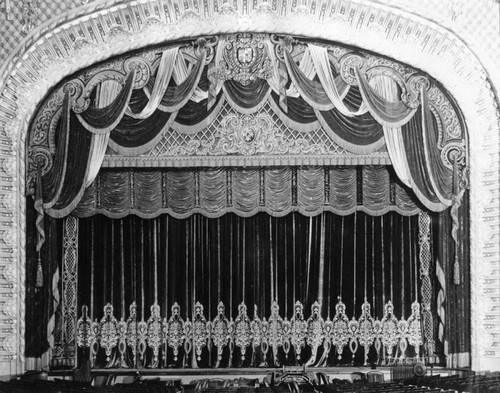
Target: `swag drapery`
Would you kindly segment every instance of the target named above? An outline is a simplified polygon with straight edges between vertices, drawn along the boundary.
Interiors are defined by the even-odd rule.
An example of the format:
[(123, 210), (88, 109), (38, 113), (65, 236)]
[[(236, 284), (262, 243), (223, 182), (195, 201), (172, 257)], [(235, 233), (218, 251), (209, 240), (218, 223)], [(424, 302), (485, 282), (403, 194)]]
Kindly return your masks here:
[[(313, 217), (292, 213), (284, 217), (275, 217), (262, 213), (244, 218), (231, 213), (214, 219), (197, 214), (181, 220), (165, 215), (147, 221), (132, 215), (118, 220), (96, 215), (79, 221), (79, 255), (88, 263), (78, 265), (79, 288), (78, 309), (88, 305), (90, 320), (102, 320), (105, 304), (112, 304), (114, 319), (127, 321), (130, 315), (129, 307), (134, 301), (137, 307), (137, 322), (148, 321), (152, 314), (151, 306), (158, 303), (162, 320), (171, 316), (171, 308), (176, 302), (180, 307), (180, 315), (185, 321), (193, 319), (195, 303), (199, 301), (204, 308), (203, 315), (207, 321), (213, 321), (217, 315), (219, 302), (224, 302), (226, 319), (235, 321), (240, 303), (247, 304), (249, 318), (269, 319), (273, 300), (279, 305), (279, 315), (290, 320), (294, 315), (295, 301), (303, 303), (305, 321), (311, 314), (311, 307), (316, 300), (321, 304), (320, 315), (324, 320), (333, 319), (339, 298), (344, 303), (347, 317), (358, 319), (362, 313), (362, 305), (366, 300), (371, 306), (371, 317), (382, 320), (386, 313), (384, 306), (391, 301), (395, 318), (409, 318), (412, 313), (412, 303), (419, 299), (420, 281), (418, 254), (418, 215), (405, 217), (392, 212), (382, 216), (371, 216), (361, 212), (345, 216), (326, 213)], [(155, 367), (186, 367), (185, 350), (182, 346), (178, 358), (169, 348), (166, 359), (163, 345), (159, 357), (161, 361), (153, 365), (152, 349), (148, 347), (134, 359), (137, 364)], [(327, 364), (348, 364), (354, 360), (358, 364), (364, 364), (363, 346), (353, 353), (347, 344), (339, 358), (332, 349)], [(95, 356), (95, 367), (114, 367), (121, 362), (117, 346), (107, 356), (102, 346)], [(231, 357), (234, 365), (249, 366), (252, 358), (250, 347), (243, 363), (238, 349), (230, 352), (226, 346), (220, 366), (227, 367)], [(215, 366), (217, 350), (204, 347), (196, 363), (198, 367)], [(296, 360), (293, 348), (286, 358), (284, 348), (279, 348), (278, 355), (281, 364), (295, 364)], [(372, 343), (368, 355), (370, 361), (377, 362), (387, 356)], [(311, 355), (311, 348), (305, 346), (299, 363), (305, 363)], [(130, 347), (125, 358), (128, 366), (135, 366)], [(390, 356), (403, 355), (400, 350), (393, 349)], [(407, 356), (415, 356), (415, 348), (408, 348)], [(273, 365), (270, 349), (267, 360)], [(260, 358), (254, 359), (260, 365)]]
[(262, 212), (278, 217), (294, 211), (307, 216), (317, 215), (324, 211), (329, 211), (339, 215), (347, 215), (359, 210), (377, 217), (392, 211), (407, 216), (414, 215), (421, 211), (421, 205), (408, 188), (398, 180), (391, 167), (378, 166), (366, 167), (301, 167), (245, 168), (162, 169), (103, 170), (85, 193), (80, 203), (72, 214), (78, 217), (88, 217), (100, 213), (111, 218), (121, 218), (128, 215), (136, 215), (143, 218), (152, 218), (162, 214), (168, 214), (177, 218), (185, 218), (196, 212), (208, 217), (219, 217), (230, 212), (246, 217)]
[(342, 80), (329, 60), (326, 48), (309, 44), (300, 64), (296, 63), (289, 52), (285, 51), (285, 65), (292, 84), (286, 91), (283, 87), (277, 61), (273, 63), (274, 75), (268, 80), (259, 79), (246, 85), (232, 80), (221, 82), (205, 63), (206, 54), (203, 49), (196, 63), (189, 68), (178, 48), (167, 49), (162, 53), (156, 72), (143, 89), (133, 89), (134, 71), (127, 76), (119, 88), (115, 82), (108, 90), (114, 90), (105, 103), (97, 101), (81, 114), (72, 110), (68, 91), (64, 100), (62, 114), (57, 127), (56, 151), (52, 168), (37, 181), (42, 183), (44, 208), (52, 217), (63, 217), (71, 212), (79, 202), (85, 189), (95, 179), (96, 171), (91, 169), (91, 161), (102, 162), (105, 151), (95, 139), (100, 135), (109, 135), (109, 146), (122, 155), (138, 155), (150, 150), (171, 127), (181, 132), (197, 132), (215, 117), (222, 94), (240, 113), (255, 113), (267, 99), (274, 106), (275, 112), (285, 123), (301, 132), (308, 132), (318, 121), (339, 145), (355, 153), (367, 154), (377, 150), (385, 143), (396, 172), (403, 182), (414, 191), (423, 206), (432, 211), (443, 211), (459, 198), (453, 172), (441, 162), (436, 124), (430, 109), (425, 84), (422, 84), (418, 108), (410, 108), (398, 98), (396, 83), (386, 80), (367, 81), (361, 70), (356, 69), (357, 86), (349, 86)]

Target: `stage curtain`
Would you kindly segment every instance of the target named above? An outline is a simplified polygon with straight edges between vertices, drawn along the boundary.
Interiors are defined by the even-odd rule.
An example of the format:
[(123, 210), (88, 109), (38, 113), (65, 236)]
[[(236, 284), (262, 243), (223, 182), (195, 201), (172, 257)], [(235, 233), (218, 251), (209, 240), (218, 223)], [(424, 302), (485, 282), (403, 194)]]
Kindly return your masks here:
[[(116, 152), (127, 156), (131, 156), (141, 154), (149, 150), (156, 145), (163, 136), (164, 132), (168, 131), (169, 126), (178, 114), (156, 110), (151, 116), (146, 119), (137, 119), (130, 117), (125, 114), (122, 120), (110, 134), (109, 146)], [(135, 90), (131, 98), (129, 106), (134, 111), (140, 112), (146, 106), (149, 99), (143, 90)]]
[(73, 215), (87, 217), (94, 214), (102, 214), (114, 218), (120, 218), (133, 213), (146, 219), (166, 213), (178, 218), (185, 218), (197, 212), (209, 217), (219, 217), (230, 211), (241, 216), (249, 216), (261, 211), (276, 216), (283, 216), (294, 210), (306, 215), (317, 215), (324, 211), (330, 211), (342, 215), (350, 214), (357, 210), (378, 216), (393, 210), (404, 215), (414, 215), (421, 211), (421, 205), (406, 187), (398, 181), (391, 168), (382, 166), (364, 167), (304, 167), (254, 168), (239, 169), (217, 168), (174, 170), (163, 169), (125, 170), (103, 170), (85, 194)]
[(61, 300), (60, 296), (61, 280), (60, 282), (62, 254), (62, 232), (63, 220), (53, 218), (49, 216), (44, 216), (44, 227), (45, 241), (40, 252), (43, 281), (43, 285), (37, 287), (36, 281), (38, 266), (37, 261), (39, 254), (36, 250), (37, 236), (37, 231), (35, 223), (37, 215), (33, 201), (27, 197), (26, 202), (26, 249), (25, 304), (26, 309), (25, 318), (25, 354), (27, 364), (35, 364), (40, 369), (48, 369), (54, 347), (57, 326), (56, 322), (60, 324), (60, 314), (58, 310)]
[[(392, 301), (397, 318), (408, 318), (411, 313), (411, 303), (418, 299), (420, 280), (418, 272), (418, 216), (406, 217), (393, 213), (375, 217), (359, 212), (345, 216), (326, 213), (311, 218), (294, 212), (278, 219), (262, 212), (246, 219), (230, 213), (214, 219), (195, 214), (181, 221), (165, 214), (148, 221), (132, 215), (116, 221), (99, 215), (79, 221), (78, 308), (85, 304), (89, 307), (89, 318), (101, 320), (104, 304), (111, 303), (114, 308), (114, 318), (127, 320), (131, 302), (137, 303), (137, 321), (147, 321), (151, 314), (150, 308), (155, 302), (159, 305), (162, 319), (171, 317), (170, 307), (176, 302), (180, 305), (182, 319), (192, 319), (195, 301), (204, 305), (204, 316), (210, 321), (215, 318), (219, 301), (224, 302), (226, 318), (234, 320), (238, 313), (238, 305), (243, 302), (247, 305), (249, 317), (269, 318), (272, 300), (279, 303), (281, 317), (292, 318), (295, 301), (303, 302), (305, 319), (311, 315), (311, 306), (317, 299), (321, 301), (321, 315), (325, 320), (335, 314), (335, 306), (340, 296), (346, 307), (346, 314), (359, 319), (362, 304), (366, 299), (371, 305), (371, 315), (381, 320), (386, 302)], [(99, 349), (95, 367), (115, 367), (118, 357), (116, 348), (108, 362), (103, 349)], [(197, 367), (213, 367), (216, 360), (216, 349), (210, 351), (205, 347), (198, 362)], [(182, 348), (178, 360), (173, 360), (172, 351), (155, 367), (183, 367)], [(328, 364), (349, 364), (353, 359), (347, 345), (341, 361), (331, 352)], [(140, 367), (152, 365), (152, 351), (149, 347), (137, 360)], [(252, 357), (248, 352), (245, 362), (240, 362), (239, 349), (234, 349), (233, 365), (249, 367)], [(281, 348), (278, 355), (282, 364), (294, 364), (294, 354), (287, 360)], [(227, 368), (230, 354), (226, 347), (220, 366)], [(357, 351), (355, 364), (363, 364), (363, 351)], [(306, 347), (302, 355), (302, 363), (310, 357), (311, 351)], [(130, 348), (127, 352), (127, 365), (133, 367)], [(376, 354), (373, 346), (369, 355), (372, 360)]]
[(259, 79), (247, 85), (242, 84), (233, 80), (227, 81), (223, 84), (223, 90), (227, 100), (230, 104), (237, 112), (245, 114), (251, 114), (257, 112), (266, 102), (270, 89), (269, 85), (265, 80)]

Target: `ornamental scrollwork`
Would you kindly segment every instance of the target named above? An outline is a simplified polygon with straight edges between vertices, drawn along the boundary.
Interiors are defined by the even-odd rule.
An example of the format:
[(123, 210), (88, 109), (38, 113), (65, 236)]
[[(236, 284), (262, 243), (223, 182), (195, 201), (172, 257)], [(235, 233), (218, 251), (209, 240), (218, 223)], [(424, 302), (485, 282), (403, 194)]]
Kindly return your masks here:
[(238, 153), (243, 155), (270, 154), (282, 154), (287, 152), (288, 148), (280, 131), (274, 127), (272, 118), (266, 114), (261, 113), (254, 115), (244, 115), (230, 114), (223, 119), (219, 131), (219, 139), (216, 145), (211, 149), (214, 154), (233, 154)]
[(339, 71), (342, 78), (346, 83), (352, 86), (358, 86), (358, 80), (355, 71), (356, 67), (360, 72), (365, 72), (366, 68), (366, 62), (363, 56), (359, 54), (353, 53), (348, 53), (340, 59), (340, 67)]
[(408, 107), (413, 108), (418, 108), (421, 102), (421, 98), (420, 97), (422, 89), (430, 90), (431, 84), (427, 76), (417, 73), (410, 76), (407, 81), (407, 89), (406, 93), (401, 96), (402, 100)]

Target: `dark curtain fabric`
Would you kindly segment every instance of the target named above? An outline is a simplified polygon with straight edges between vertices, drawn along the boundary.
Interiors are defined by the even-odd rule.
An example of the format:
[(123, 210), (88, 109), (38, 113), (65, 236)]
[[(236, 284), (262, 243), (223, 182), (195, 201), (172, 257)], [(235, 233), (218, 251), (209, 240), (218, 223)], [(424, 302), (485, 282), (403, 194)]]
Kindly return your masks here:
[(270, 89), (270, 87), (266, 81), (261, 79), (259, 79), (247, 85), (245, 85), (232, 80), (226, 81), (223, 86), (226, 94), (230, 101), (240, 108), (249, 109), (259, 106), (266, 97)]
[[(433, 288), (435, 292), (435, 303), (433, 308), (435, 312), (437, 348), (442, 364), (451, 367), (469, 367), (470, 363), (458, 363), (458, 354), (471, 354), (470, 331), (470, 226), (468, 216), (469, 194), (467, 191), (462, 198), (462, 203), (458, 210), (459, 223), (457, 236), (460, 240), (459, 246), (455, 244), (451, 235), (452, 221), (448, 210), (437, 214), (433, 224), (433, 239), (435, 253), (433, 257), (436, 273), (433, 282)], [(458, 285), (453, 282), (455, 253), (457, 253), (462, 280)], [(437, 264), (441, 267), (443, 273), (438, 272)]]
[(70, 111), (68, 98), (66, 96), (63, 107), (63, 114), (60, 119), (57, 128), (58, 136), (57, 140), (56, 153), (52, 168), (48, 173), (41, 177), (43, 193), (44, 208), (48, 214), (54, 217), (61, 217), (66, 215), (73, 210), (78, 201), (77, 197), (83, 193), (83, 183), (88, 163), (92, 139), (92, 134), (87, 131), (77, 118), (76, 114)]
[[(125, 114), (122, 119), (111, 133), (109, 138), (119, 145), (129, 148), (137, 147), (146, 144), (152, 140), (160, 133), (172, 114), (169, 112), (165, 112), (157, 109), (148, 119), (136, 119)], [(134, 90), (129, 105), (133, 113), (139, 113), (146, 105), (149, 99), (143, 90)]]
[[(172, 79), (170, 86), (167, 89), (160, 103), (160, 108), (164, 110), (173, 110), (169, 108), (179, 109), (189, 100), (190, 96), (188, 93), (192, 91), (198, 84), (201, 78), (205, 68), (205, 63), (206, 53), (204, 52), (198, 59), (188, 76), (183, 82), (176, 86)], [(147, 84), (147, 89), (151, 92), (153, 88), (156, 78), (152, 77)], [(165, 108), (161, 108), (162, 105)]]
[(191, 100), (186, 103), (183, 108), (179, 110), (175, 119), (175, 122), (186, 126), (192, 126), (198, 124), (214, 113), (214, 111), (217, 107), (217, 105), (224, 96), (221, 92), (216, 98), (214, 105), (209, 109), (207, 109), (207, 98), (197, 103)]
[(453, 171), (445, 166), (441, 158), (441, 150), (439, 147), (439, 135), (436, 120), (430, 109), (430, 105), (428, 101), (428, 93), (424, 88), (421, 108), (423, 112), (422, 114), (423, 120), (421, 127), (425, 127), (424, 132), (422, 133), (424, 141), (426, 154), (425, 159), (429, 169), (429, 173), (432, 177), (436, 193), (439, 193), (441, 201), (446, 201), (448, 205), (451, 204), (452, 196), (454, 194), (453, 187)]
[(84, 122), (94, 129), (99, 130), (107, 130), (105, 132), (109, 132), (121, 118), (129, 101), (133, 86), (135, 73), (131, 72), (127, 77), (124, 85), (113, 102), (104, 108), (100, 108), (91, 106), (79, 115)]
[(272, 92), (271, 97), (276, 104), (276, 108), (279, 108), (281, 115), (288, 117), (295, 122), (301, 123), (305, 124), (312, 123), (317, 120), (314, 109), (303, 99), (300, 97), (295, 98), (293, 97), (286, 97), (287, 109), (286, 113), (279, 104), (280, 98), (276, 93)]
[(418, 194), (422, 195), (425, 200), (437, 207), (442, 206), (436, 194), (429, 175), (427, 165), (425, 159), (424, 143), (421, 132), (422, 115), (420, 111), (417, 111), (411, 120), (401, 128), (407, 158), (412, 179), (416, 187), (414, 191)]
[(41, 263), (43, 275), (43, 286), (38, 289), (35, 285), (37, 273), (38, 255), (36, 248), (37, 235), (35, 223), (36, 219), (36, 213), (32, 198), (26, 198), (26, 266), (25, 289), (26, 293), (25, 304), (25, 356), (38, 358), (49, 349), (49, 337), (53, 335), (53, 325), (49, 325), (51, 318), (55, 318), (56, 311), (54, 302), (58, 297), (53, 291), (53, 285), (59, 289), (61, 284), (57, 278), (60, 273), (60, 266), (62, 259), (62, 228), (63, 220), (44, 216), (44, 224), (46, 240), (41, 249)]
[(69, 137), (68, 133), (70, 120), (70, 114), (69, 93), (67, 92), (64, 98), (61, 117), (58, 122), (56, 128), (56, 133), (55, 137), (56, 141), (55, 146), (55, 153), (52, 166), (46, 174), (42, 176), (43, 201), (50, 206), (54, 204), (57, 200), (57, 195), (60, 184), (65, 175), (65, 161), (66, 161), (69, 149), (68, 145), (69, 141)]
[[(289, 319), (293, 316), (293, 305), (297, 299), (304, 304), (305, 319), (310, 316), (311, 305), (318, 300), (322, 303), (321, 317), (333, 317), (338, 297), (346, 304), (346, 315), (358, 319), (361, 314), (361, 306), (366, 298), (372, 306), (372, 316), (381, 319), (384, 313), (384, 303), (393, 301), (395, 316), (408, 318), (411, 312), (411, 303), (419, 299), (420, 281), (418, 271), (418, 216), (406, 217), (393, 213), (375, 217), (360, 213), (343, 217), (328, 213), (312, 218), (295, 213), (279, 218), (260, 213), (244, 219), (231, 213), (216, 219), (195, 215), (181, 221), (165, 214), (150, 221), (131, 216), (118, 220), (97, 216), (79, 220), (79, 271), (78, 308), (85, 304), (89, 306), (90, 318), (101, 319), (105, 303), (114, 305), (114, 317), (126, 320), (129, 314), (129, 305), (135, 301), (138, 307), (138, 321), (149, 318), (151, 305), (157, 301), (161, 308), (161, 317), (171, 317), (170, 307), (176, 302), (180, 305), (182, 319), (192, 318), (194, 302), (200, 301), (204, 307), (204, 314), (208, 321), (216, 317), (218, 301), (224, 302), (226, 318), (235, 320), (239, 303), (246, 302), (249, 318), (254, 318), (253, 307), (255, 303), (259, 318), (269, 317), (271, 301), (276, 300), (280, 307), (280, 315)], [(96, 359), (99, 366), (111, 366), (101, 348)], [(342, 362), (351, 363), (351, 353), (346, 347)], [(205, 351), (198, 365), (210, 365)], [(331, 352), (330, 363), (337, 363), (336, 356)], [(363, 355), (357, 353), (356, 362), (363, 362)], [(183, 362), (170, 360), (175, 367)], [(284, 354), (280, 352), (281, 361), (286, 364)]]
[[(65, 210), (77, 200), (77, 195), (83, 193), (83, 183), (87, 169), (92, 139), (92, 134), (86, 131), (79, 121), (74, 113), (70, 114), (70, 123), (68, 131), (69, 137), (69, 148), (67, 157), (65, 161), (66, 168), (65, 175), (62, 182), (61, 192), (57, 201), (52, 208), (46, 212), (55, 217), (59, 217), (58, 211)], [(72, 211), (73, 207), (68, 210)]]
[(381, 125), (377, 123), (375, 119), (368, 112), (360, 116), (350, 117), (344, 115), (334, 108), (332, 110), (319, 112), (328, 126), (339, 138), (357, 146), (370, 145), (383, 138), (383, 129)]
[(369, 84), (364, 74), (362, 73), (356, 67), (356, 74), (360, 91), (369, 108), (371, 113), (375, 117), (384, 125), (396, 127), (406, 123), (407, 119), (412, 116), (414, 110), (406, 105), (402, 100), (392, 101), (387, 100), (378, 94)]

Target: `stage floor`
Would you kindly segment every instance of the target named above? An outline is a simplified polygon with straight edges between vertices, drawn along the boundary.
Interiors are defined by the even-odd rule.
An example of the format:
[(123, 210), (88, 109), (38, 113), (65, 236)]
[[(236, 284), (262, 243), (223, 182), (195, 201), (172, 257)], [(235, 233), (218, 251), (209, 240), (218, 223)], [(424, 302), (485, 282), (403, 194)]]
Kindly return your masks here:
[[(273, 372), (283, 372), (283, 368), (218, 368), (194, 369), (190, 368), (182, 369), (135, 369), (116, 368), (112, 369), (92, 369), (92, 375), (103, 375), (112, 374), (117, 377), (116, 383), (120, 382), (121, 377), (140, 374), (142, 379), (159, 379), (163, 381), (173, 380), (180, 381), (184, 385), (190, 384), (203, 379), (230, 379), (247, 378), (258, 379), (261, 383), (266, 376), (271, 376)], [(335, 379), (341, 379), (352, 380), (353, 373), (366, 373), (372, 370), (370, 367), (315, 367), (306, 369), (307, 372), (318, 373), (323, 373), (328, 376), (330, 380)], [(431, 368), (427, 366), (427, 375), (439, 374), (445, 376), (458, 373), (460, 371), (438, 367)], [(66, 371), (52, 371), (49, 375), (49, 379), (70, 379), (72, 375), (72, 370)], [(389, 381), (392, 379), (391, 374), (391, 367), (377, 367), (376, 370), (384, 373), (384, 381)], [(286, 371), (302, 371), (302, 367), (287, 367)]]

